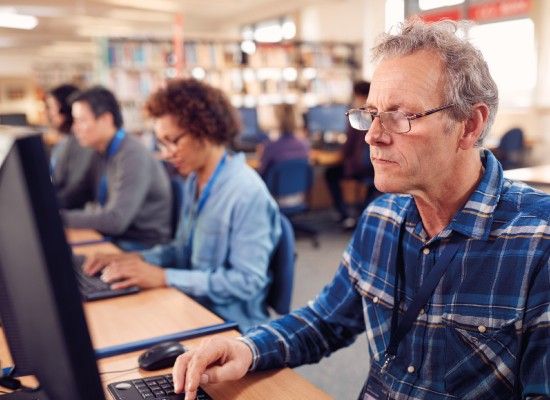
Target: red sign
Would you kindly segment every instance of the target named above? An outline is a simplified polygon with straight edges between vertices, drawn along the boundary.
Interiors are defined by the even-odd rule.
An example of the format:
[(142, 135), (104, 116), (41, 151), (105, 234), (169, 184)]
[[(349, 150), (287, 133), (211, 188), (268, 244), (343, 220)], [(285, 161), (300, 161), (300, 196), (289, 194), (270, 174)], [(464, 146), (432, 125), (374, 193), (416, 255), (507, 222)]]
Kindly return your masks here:
[(419, 14), (420, 18), (426, 22), (436, 22), (444, 19), (448, 19), (456, 21), (460, 20), (462, 16), (460, 8), (453, 8), (446, 10), (437, 12), (425, 13)]
[(476, 21), (482, 21), (500, 19), (508, 17), (526, 14), (530, 11), (531, 5), (531, 0), (497, 0), (495, 1), (487, 2), (471, 5), (468, 9), (468, 19)]

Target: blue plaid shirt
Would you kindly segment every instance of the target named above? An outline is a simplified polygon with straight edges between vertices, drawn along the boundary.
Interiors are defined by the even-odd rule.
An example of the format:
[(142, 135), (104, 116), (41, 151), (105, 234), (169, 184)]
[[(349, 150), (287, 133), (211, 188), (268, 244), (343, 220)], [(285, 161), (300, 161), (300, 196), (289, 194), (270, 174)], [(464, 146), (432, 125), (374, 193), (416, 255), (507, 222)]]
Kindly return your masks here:
[[(512, 399), (543, 395), (550, 396), (550, 196), (522, 184), (504, 179), (501, 166), (490, 152), (484, 151), (482, 155), (485, 172), (480, 183), (463, 208), (459, 210), (446, 228), (434, 237), (428, 239), (412, 196), (384, 195), (372, 203), (365, 211), (332, 282), (309, 305), (282, 318), (248, 332), (244, 340), (254, 352), (253, 370), (312, 363), (353, 342), (357, 335), (366, 332), (371, 360), (370, 375), (385, 384), (391, 399)], [(409, 306), (415, 293), (449, 241), (460, 241), (461, 246), (427, 304), (398, 348), (397, 356), (383, 375), (380, 370), (389, 341), (394, 294), (396, 255), (399, 232), (403, 223), (405, 227), (402, 240), (405, 276), (400, 295), (400, 318)], [(365, 358), (358, 355), (357, 362), (362, 363)]]

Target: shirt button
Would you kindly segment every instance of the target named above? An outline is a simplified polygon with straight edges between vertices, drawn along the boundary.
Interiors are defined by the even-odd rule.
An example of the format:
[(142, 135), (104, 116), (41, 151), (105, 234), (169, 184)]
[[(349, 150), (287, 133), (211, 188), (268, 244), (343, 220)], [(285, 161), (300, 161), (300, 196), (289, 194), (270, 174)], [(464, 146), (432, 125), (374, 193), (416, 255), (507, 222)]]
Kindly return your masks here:
[(478, 327), (478, 331), (481, 333), (485, 333), (487, 330), (487, 328), (483, 325), (479, 325)]
[(430, 249), (428, 248), (424, 248), (423, 250), (423, 254), (426, 255), (428, 255), (430, 253)]
[(375, 296), (372, 301), (374, 302), (372, 303), (376, 303), (375, 304), (379, 302), (379, 298), (376, 296)]
[(407, 372), (411, 374), (415, 372), (415, 367), (412, 365), (411, 365), (407, 367)]

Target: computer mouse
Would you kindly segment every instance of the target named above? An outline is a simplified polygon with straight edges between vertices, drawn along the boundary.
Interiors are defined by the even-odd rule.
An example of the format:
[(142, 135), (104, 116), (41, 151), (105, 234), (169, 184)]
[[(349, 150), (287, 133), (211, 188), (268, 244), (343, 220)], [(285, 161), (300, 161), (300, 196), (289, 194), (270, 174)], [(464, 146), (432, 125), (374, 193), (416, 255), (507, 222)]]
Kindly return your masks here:
[(171, 341), (161, 343), (150, 348), (139, 356), (138, 363), (140, 368), (149, 371), (157, 370), (167, 368), (173, 366), (177, 357), (185, 352), (186, 348), (178, 342)]

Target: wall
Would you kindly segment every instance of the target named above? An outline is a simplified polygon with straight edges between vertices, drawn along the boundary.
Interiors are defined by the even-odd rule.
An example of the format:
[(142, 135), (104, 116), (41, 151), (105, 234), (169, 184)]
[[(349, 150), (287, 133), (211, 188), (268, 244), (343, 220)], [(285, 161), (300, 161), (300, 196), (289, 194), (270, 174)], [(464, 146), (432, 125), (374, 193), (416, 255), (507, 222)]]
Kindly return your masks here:
[(299, 33), (302, 40), (321, 41), (339, 41), (358, 42), (362, 41), (364, 34), (364, 10), (366, 6), (365, 0), (340, 0), (342, 1), (324, 2), (317, 5), (306, 7), (300, 11), (301, 23), (301, 30)]

